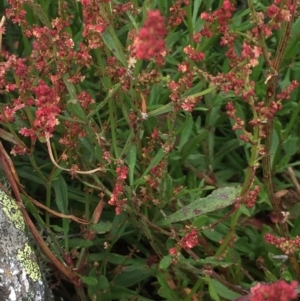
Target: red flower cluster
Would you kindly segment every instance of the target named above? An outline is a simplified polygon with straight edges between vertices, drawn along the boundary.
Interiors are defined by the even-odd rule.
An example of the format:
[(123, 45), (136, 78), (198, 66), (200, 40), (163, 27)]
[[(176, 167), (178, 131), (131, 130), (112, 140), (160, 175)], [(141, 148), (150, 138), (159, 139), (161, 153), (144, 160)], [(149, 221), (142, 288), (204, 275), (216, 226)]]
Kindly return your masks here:
[(225, 33), (228, 29), (227, 25), (227, 21), (232, 18), (232, 12), (236, 10), (234, 6), (229, 0), (225, 0), (221, 8), (217, 10), (212, 13), (203, 12), (200, 16), (202, 20), (204, 20), (208, 22), (201, 31), (202, 36), (210, 37), (213, 35), (212, 28), (212, 24), (215, 20), (216, 21), (220, 24), (219, 25), (216, 30)]
[(58, 108), (59, 97), (56, 96), (54, 92), (50, 87), (46, 85), (44, 81), (40, 80), (37, 87), (33, 89), (37, 97), (36, 102), (36, 107), (38, 108), (36, 112), (36, 119), (34, 122), (34, 127), (39, 130), (42, 130), (42, 133), (48, 132), (46, 133), (52, 134), (54, 130), (56, 125), (59, 123), (57, 117), (60, 111), (59, 106)]
[(163, 159), (159, 164), (158, 164), (152, 168), (150, 173), (147, 177), (146, 175), (146, 180), (149, 186), (155, 189), (157, 189), (159, 184), (160, 183), (162, 178), (165, 171), (165, 163)]
[(293, 281), (289, 284), (282, 280), (279, 281), (271, 284), (261, 284), (259, 283), (255, 286), (251, 288), (251, 293), (252, 295), (249, 301), (287, 301), (296, 299), (297, 297), (296, 289), (298, 284), (297, 281)]
[(131, 48), (133, 56), (137, 57), (139, 59), (151, 60), (153, 58), (155, 59), (157, 64), (163, 64), (163, 58), (165, 54), (165, 42), (164, 38), (166, 35), (166, 31), (165, 27), (164, 20), (159, 10), (148, 11), (148, 17), (135, 40)]
[[(103, 15), (98, 0), (81, 0), (83, 8), (83, 19), (84, 29), (81, 35), (88, 41), (88, 45), (90, 49), (96, 49), (102, 47), (103, 45), (101, 34), (105, 31), (109, 24)], [(101, 2), (110, 2), (106, 0)]]
[(296, 236), (295, 238), (289, 240), (283, 237), (279, 238), (272, 235), (268, 233), (266, 233), (265, 236), (265, 241), (270, 244), (275, 246), (281, 250), (281, 251), (287, 255), (293, 253), (300, 248), (300, 236)]
[(275, 21), (274, 23), (287, 22), (290, 20), (291, 16), (291, 14), (294, 10), (294, 9), (293, 5), (283, 5), (282, 7), (282, 3), (280, 0), (280, 3), (276, 3), (279, 5), (277, 6), (274, 4), (273, 4), (267, 8), (267, 14), (270, 19), (274, 19)]
[(200, 52), (196, 50), (192, 47), (189, 45), (183, 49), (184, 53), (186, 53), (188, 57), (192, 60), (196, 62), (200, 61), (204, 59), (205, 55), (203, 52)]
[(260, 191), (260, 186), (256, 185), (253, 190), (248, 191), (246, 195), (243, 197), (243, 201), (246, 206), (246, 207), (251, 208), (255, 205), (259, 191)]
[(183, 21), (183, 20), (186, 16), (186, 11), (184, 7), (182, 6), (186, 6), (190, 4), (190, 1), (188, 0), (176, 0), (174, 4), (170, 7), (170, 16), (168, 20), (168, 24), (172, 27), (174, 27), (180, 25)]
[(197, 234), (197, 230), (195, 229), (192, 230), (192, 231), (188, 233), (180, 240), (179, 244), (183, 249), (188, 250), (198, 245), (199, 242)]
[(178, 82), (171, 80), (168, 81), (168, 88), (170, 91), (170, 96), (169, 96), (172, 101), (174, 105), (174, 109), (177, 110), (183, 109), (189, 111), (193, 109), (196, 103), (200, 101), (203, 97), (198, 97), (194, 98), (192, 97), (186, 98), (182, 101), (180, 96), (190, 89), (193, 85), (193, 78), (194, 78), (193, 74), (194, 74), (192, 69), (188, 63), (182, 63), (178, 65), (178, 69), (183, 75), (178, 81)]
[(127, 199), (123, 198), (124, 190), (124, 183), (127, 177), (128, 171), (128, 166), (124, 166), (120, 167), (120, 166), (116, 168), (116, 172), (118, 176), (116, 182), (113, 192), (109, 201), (108, 204), (116, 207), (115, 209), (116, 215), (120, 215), (122, 211), (123, 207), (126, 203)]
[(188, 112), (192, 112), (197, 102), (197, 100), (200, 101), (201, 99), (201, 97), (196, 98), (194, 97), (189, 96), (184, 99), (184, 100), (181, 104), (182, 109)]
[(290, 94), (291, 96), (292, 91), (298, 87), (299, 87), (300, 83), (295, 80), (293, 80), (290, 85), (289, 85), (285, 88), (278, 94), (276, 96), (277, 99), (280, 100), (289, 100), (290, 98)]

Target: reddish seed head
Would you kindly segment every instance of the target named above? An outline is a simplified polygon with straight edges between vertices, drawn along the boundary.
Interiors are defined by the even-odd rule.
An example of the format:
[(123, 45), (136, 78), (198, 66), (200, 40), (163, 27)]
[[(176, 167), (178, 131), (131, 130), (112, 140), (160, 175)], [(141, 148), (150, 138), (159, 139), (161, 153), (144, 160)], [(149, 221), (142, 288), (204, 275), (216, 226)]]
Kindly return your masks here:
[(250, 301), (287, 301), (296, 299), (297, 297), (296, 289), (298, 285), (297, 281), (293, 281), (290, 283), (288, 283), (282, 280), (269, 284), (261, 284), (259, 283), (255, 286), (251, 288), (251, 292), (252, 296), (251, 295)]
[(133, 44), (132, 49), (133, 55), (140, 59), (151, 60), (153, 57), (156, 61), (156, 63), (163, 64), (162, 58), (166, 52), (165, 45), (165, 41), (164, 39), (166, 35), (166, 31), (164, 23), (164, 19), (158, 10), (148, 11), (148, 17)]

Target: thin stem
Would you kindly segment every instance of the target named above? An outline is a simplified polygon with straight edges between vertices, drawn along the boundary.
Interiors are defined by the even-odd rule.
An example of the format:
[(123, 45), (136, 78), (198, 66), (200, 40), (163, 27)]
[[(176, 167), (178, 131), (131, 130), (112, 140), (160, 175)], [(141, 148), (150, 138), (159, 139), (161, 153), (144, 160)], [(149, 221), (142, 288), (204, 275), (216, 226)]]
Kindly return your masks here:
[(70, 172), (73, 172), (77, 174), (82, 174), (87, 175), (85, 174), (90, 174), (100, 171), (104, 172), (103, 171), (103, 167), (100, 167), (92, 170), (86, 171), (81, 171), (73, 169), (67, 169), (62, 167), (58, 165), (54, 158), (50, 142), (50, 140), (49, 136), (47, 137), (46, 138), (46, 142), (50, 158), (52, 162), (58, 169)]
[(258, 30), (259, 34), (259, 44), (263, 52), (263, 55), (266, 63), (268, 67), (270, 67), (272, 66), (270, 61), (269, 58), (268, 50), (266, 45), (264, 36), (262, 31), (261, 30), (260, 25), (261, 21), (258, 18), (255, 10), (253, 1), (252, 0), (248, 0), (248, 4), (251, 14), (252, 17), (257, 25)]
[[(257, 124), (254, 128), (254, 131), (252, 140), (252, 144), (250, 152), (250, 159), (248, 165), (244, 182), (241, 191), (240, 195), (242, 200), (244, 195), (246, 195), (253, 183), (258, 162), (257, 163), (261, 142), (260, 134), (261, 130), (261, 126)], [(238, 218), (242, 215), (240, 210), (235, 210), (232, 215), (231, 218), (230, 228), (223, 242), (217, 251), (215, 256), (217, 257), (222, 255), (225, 251), (227, 247), (230, 242), (235, 231), (236, 226), (238, 222)], [(254, 100), (252, 96), (250, 99), (252, 113), (255, 120), (257, 117), (257, 113), (254, 106)]]
[[(51, 206), (51, 182), (46, 185), (46, 207), (50, 208)], [(47, 227), (50, 228), (50, 216), (48, 211), (46, 211), (45, 218), (46, 221), (45, 222)]]
[[(267, 122), (265, 128), (265, 132), (266, 136), (265, 141), (265, 149), (266, 155), (262, 158), (263, 167), (264, 181), (267, 193), (272, 206), (277, 216), (281, 222), (279, 222), (279, 226), (281, 231), (281, 235), (287, 239), (289, 238), (289, 233), (288, 226), (286, 222), (284, 222), (284, 217), (281, 211), (279, 203), (275, 196), (273, 185), (272, 175), (274, 170), (275, 166), (272, 166), (271, 159), (272, 136), (273, 134), (273, 118), (270, 118)], [(291, 32), (292, 25), (294, 21), (295, 15), (295, 9), (291, 14), (289, 21), (284, 23), (280, 39), (274, 59), (272, 64), (273, 74), (267, 82), (267, 88), (266, 93), (265, 104), (266, 108), (271, 108), (272, 103), (276, 101), (276, 91), (278, 80), (279, 74), (278, 74), (280, 65), (282, 61), (284, 53), (289, 41)], [(300, 279), (300, 268), (296, 258), (294, 254), (290, 254), (289, 259), (292, 266), (297, 275), (298, 279)], [(291, 6), (296, 7), (297, 0), (292, 0)], [(250, 0), (247, 2), (251, 2)]]

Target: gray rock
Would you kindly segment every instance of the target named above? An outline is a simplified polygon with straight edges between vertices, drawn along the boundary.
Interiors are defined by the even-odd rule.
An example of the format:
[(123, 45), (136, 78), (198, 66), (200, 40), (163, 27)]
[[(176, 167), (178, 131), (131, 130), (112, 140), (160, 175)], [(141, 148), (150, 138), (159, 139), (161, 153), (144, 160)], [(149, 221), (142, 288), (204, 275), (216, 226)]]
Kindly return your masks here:
[(25, 223), (21, 212), (16, 204), (14, 199), (7, 195), (0, 189), (0, 301), (48, 301), (53, 298), (47, 285), (44, 280), (37, 258), (30, 244), (27, 236)]

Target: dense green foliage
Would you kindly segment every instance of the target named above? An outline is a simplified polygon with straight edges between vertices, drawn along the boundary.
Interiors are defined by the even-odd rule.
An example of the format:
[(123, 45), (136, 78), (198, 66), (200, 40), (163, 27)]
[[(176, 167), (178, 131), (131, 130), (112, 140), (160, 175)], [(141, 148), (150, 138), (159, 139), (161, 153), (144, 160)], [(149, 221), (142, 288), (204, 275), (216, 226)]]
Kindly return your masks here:
[[(0, 109), (1, 137), (23, 186), (18, 186), (23, 202), (44, 242), (58, 259), (58, 263), (49, 262), (54, 285), (61, 276), (63, 280), (53, 292), (65, 300), (94, 300), (100, 301), (121, 300), (234, 300), (245, 295), (250, 300), (250, 289), (258, 282), (268, 282), (300, 280), (298, 234), (300, 230), (299, 203), (299, 111), (299, 53), (300, 5), (295, 1), (274, 1), (164, 0), (130, 1), (46, 0), (18, 1), (8, 0), (0, 3), (0, 11), (7, 16), (2, 42), (0, 82), (1, 98)], [(59, 265), (68, 267), (70, 274), (64, 274), (64, 268), (57, 273)], [(74, 285), (73, 294), (68, 293), (70, 284)]]

